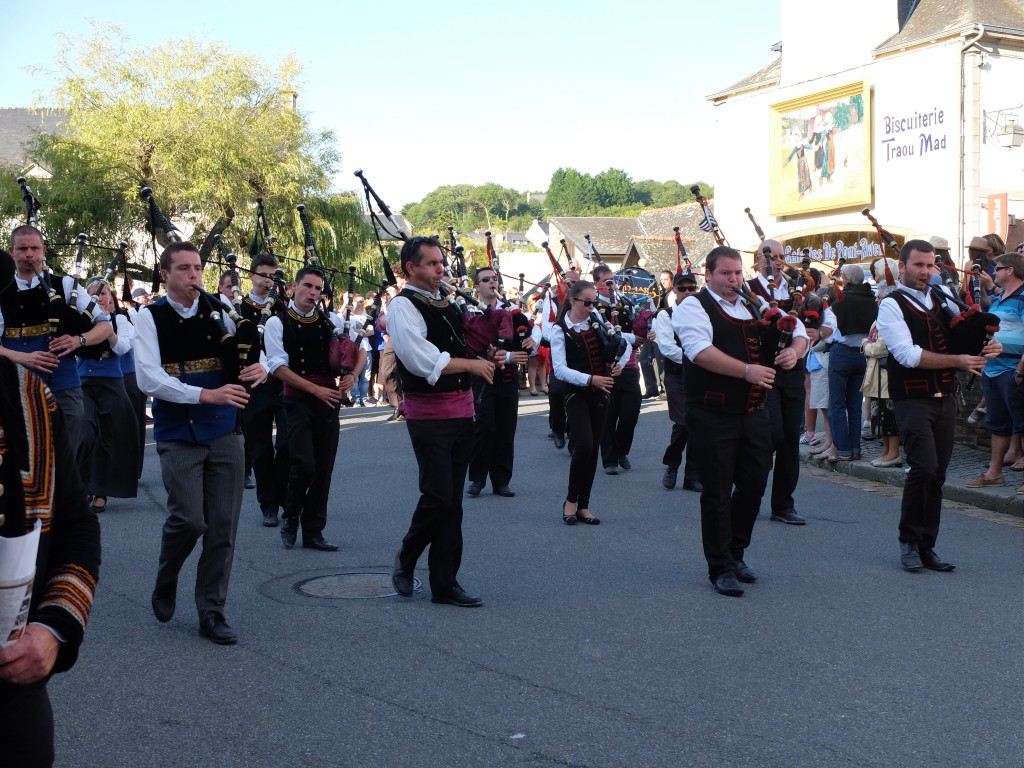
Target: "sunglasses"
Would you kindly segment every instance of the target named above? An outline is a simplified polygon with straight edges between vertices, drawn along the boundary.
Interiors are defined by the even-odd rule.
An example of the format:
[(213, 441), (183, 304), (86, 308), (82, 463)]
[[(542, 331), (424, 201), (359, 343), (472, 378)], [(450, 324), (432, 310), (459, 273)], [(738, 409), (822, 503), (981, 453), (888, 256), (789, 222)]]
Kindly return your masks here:
[(695, 286), (682, 286), (674, 288), (678, 292), (697, 292), (698, 288)]
[(1003, 270), (1007, 270), (1012, 269), (1012, 267), (1008, 265), (1006, 265), (996, 266), (995, 271), (998, 272)]
[(573, 300), (581, 303), (588, 308), (595, 306), (598, 302), (596, 300), (584, 299), (578, 299), (573, 299)]
[(478, 279), (476, 283), (486, 283), (494, 281), (497, 281), (498, 278), (493, 276), (486, 276)]
[(609, 279), (604, 281), (604, 285), (609, 286), (609, 287), (614, 285), (615, 283), (614, 279)]

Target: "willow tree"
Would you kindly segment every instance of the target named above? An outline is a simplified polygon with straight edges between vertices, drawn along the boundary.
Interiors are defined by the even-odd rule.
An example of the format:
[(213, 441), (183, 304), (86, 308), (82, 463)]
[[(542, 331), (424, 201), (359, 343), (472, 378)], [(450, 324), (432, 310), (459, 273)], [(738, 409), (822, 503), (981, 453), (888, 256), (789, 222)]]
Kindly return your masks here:
[[(77, 229), (88, 225), (109, 236), (143, 228), (147, 211), (138, 194), (141, 187), (150, 186), (164, 212), (198, 243), (205, 262), (214, 249), (214, 235), (243, 240), (241, 230), (251, 228), (253, 199), (264, 197), (267, 212), (287, 239), (295, 203), (326, 195), (339, 159), (332, 132), (314, 129), (294, 101), (301, 68), (290, 56), (272, 68), (256, 56), (195, 39), (175, 39), (151, 48), (131, 48), (117, 26), (94, 26), (88, 38), (63, 36), (57, 59), (56, 82), (45, 103), (67, 114), (62, 135), (40, 136), (35, 153), (54, 173), (52, 181), (37, 182), (51, 239), (72, 236)], [(358, 218), (358, 205), (348, 218)], [(225, 233), (235, 223), (236, 231)]]

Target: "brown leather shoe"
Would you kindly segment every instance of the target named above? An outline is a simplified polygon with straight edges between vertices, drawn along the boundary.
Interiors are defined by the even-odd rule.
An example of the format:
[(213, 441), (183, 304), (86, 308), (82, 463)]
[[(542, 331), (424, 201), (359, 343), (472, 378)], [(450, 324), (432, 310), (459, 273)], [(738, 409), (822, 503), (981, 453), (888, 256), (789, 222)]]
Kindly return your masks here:
[(1005, 485), (1005, 478), (1001, 475), (993, 479), (987, 478), (984, 473), (977, 478), (966, 483), (966, 488), (1000, 487)]

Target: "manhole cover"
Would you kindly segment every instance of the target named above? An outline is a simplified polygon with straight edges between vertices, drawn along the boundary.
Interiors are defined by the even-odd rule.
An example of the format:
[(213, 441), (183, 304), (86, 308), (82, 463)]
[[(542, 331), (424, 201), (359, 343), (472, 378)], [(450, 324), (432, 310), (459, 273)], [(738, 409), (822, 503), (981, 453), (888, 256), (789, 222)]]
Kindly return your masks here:
[[(293, 588), (299, 594), (310, 597), (330, 599), (368, 599), (389, 597), (397, 594), (392, 584), (390, 573), (372, 572), (348, 572), (318, 576), (302, 580), (295, 584)], [(421, 585), (420, 579), (414, 579), (414, 589), (418, 590)]]

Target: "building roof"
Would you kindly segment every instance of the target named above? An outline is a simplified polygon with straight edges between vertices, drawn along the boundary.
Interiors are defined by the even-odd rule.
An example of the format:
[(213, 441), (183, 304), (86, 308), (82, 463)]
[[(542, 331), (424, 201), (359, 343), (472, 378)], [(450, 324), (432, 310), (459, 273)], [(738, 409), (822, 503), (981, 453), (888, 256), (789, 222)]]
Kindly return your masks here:
[(781, 76), (781, 54), (774, 61), (743, 79), (720, 91), (706, 96), (706, 100), (713, 101), (718, 101), (727, 97), (754, 90), (779, 84)]
[(630, 238), (635, 235), (643, 235), (638, 219), (613, 217), (553, 217), (548, 220), (549, 225), (553, 225), (579, 250), (584, 253), (588, 250), (584, 235), (590, 234), (594, 246), (601, 255), (621, 255), (625, 254)]
[(872, 51), (876, 55), (921, 44), (943, 37), (955, 37), (972, 30), (980, 23), (989, 31), (1024, 37), (1024, 4), (1019, 0), (921, 0), (914, 8), (908, 20), (900, 31), (883, 42)]
[(60, 124), (66, 120), (67, 112), (55, 110), (41, 110), (18, 108), (0, 108), (0, 163), (11, 165), (21, 170), (33, 163), (26, 150), (27, 145), (40, 133), (65, 133)]

